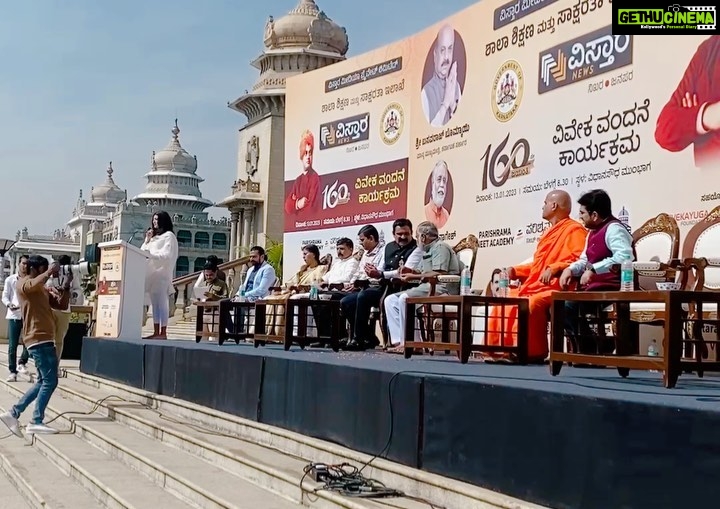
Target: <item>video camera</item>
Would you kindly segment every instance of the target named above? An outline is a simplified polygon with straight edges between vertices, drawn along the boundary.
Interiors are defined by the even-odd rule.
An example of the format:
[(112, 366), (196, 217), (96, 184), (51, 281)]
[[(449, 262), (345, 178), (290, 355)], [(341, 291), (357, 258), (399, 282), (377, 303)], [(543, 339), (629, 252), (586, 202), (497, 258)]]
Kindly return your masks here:
[(75, 278), (83, 278), (88, 277), (94, 274), (97, 266), (98, 265), (82, 260), (75, 264), (66, 264), (60, 266), (59, 278), (63, 279), (69, 275), (71, 275)]
[(71, 293), (70, 303), (74, 305), (83, 305), (86, 294), (95, 289), (95, 285), (92, 277), (97, 273), (99, 262), (99, 248), (97, 244), (92, 244), (86, 247), (84, 258), (80, 260), (76, 263), (72, 263), (71, 257), (66, 255), (60, 256), (57, 261), (61, 267), (56, 282), (57, 286), (62, 286), (68, 277), (72, 274)]

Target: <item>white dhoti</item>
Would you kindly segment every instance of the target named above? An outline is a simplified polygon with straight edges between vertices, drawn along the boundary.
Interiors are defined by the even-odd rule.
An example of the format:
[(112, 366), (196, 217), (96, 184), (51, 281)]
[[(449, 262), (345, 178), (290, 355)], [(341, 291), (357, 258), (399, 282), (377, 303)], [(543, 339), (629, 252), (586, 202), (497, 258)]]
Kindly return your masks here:
[[(407, 321), (407, 306), (406, 302), (408, 297), (424, 297), (429, 295), (430, 287), (426, 284), (422, 284), (417, 287), (401, 292), (389, 295), (384, 299), (384, 307), (390, 341), (393, 346), (403, 345), (405, 341), (405, 329)], [(414, 334), (411, 340), (416, 341), (420, 341), (421, 339), (419, 323), (414, 315), (411, 319), (415, 320)]]

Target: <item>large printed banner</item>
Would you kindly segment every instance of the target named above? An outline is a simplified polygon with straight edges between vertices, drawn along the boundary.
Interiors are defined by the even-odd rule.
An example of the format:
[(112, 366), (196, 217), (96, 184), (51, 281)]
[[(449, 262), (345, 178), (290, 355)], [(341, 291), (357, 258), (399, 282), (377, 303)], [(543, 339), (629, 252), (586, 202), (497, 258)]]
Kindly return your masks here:
[(286, 207), (285, 222), (285, 232), (302, 231), (312, 231), (320, 229), (342, 227), (348, 225), (360, 225), (356, 228), (369, 223), (382, 222), (405, 217), (406, 213), (407, 172), (408, 160), (404, 159), (361, 168), (316, 176), (313, 185), (316, 194), (309, 194), (308, 204), (300, 209), (295, 208), (296, 198), (302, 194), (302, 186), (292, 181), (285, 184)]
[[(312, 209), (305, 212), (315, 223), (304, 234), (336, 226), (329, 220), (352, 213), (331, 214), (322, 197), (336, 180), (349, 186), (363, 175), (386, 173), (382, 165), (408, 162), (404, 181), (391, 205), (397, 218), (403, 211), (414, 223), (432, 220), (451, 245), (471, 232), (481, 239), (473, 284), (483, 287), (494, 267), (517, 263), (531, 256), (538, 238), (546, 226), (540, 217), (544, 198), (551, 189), (566, 189), (575, 200), (588, 189), (603, 188), (612, 196), (616, 216), (634, 230), (662, 211), (674, 215), (684, 233), (720, 202), (720, 36), (694, 35), (613, 35), (611, 28), (612, 3), (606, 0), (551, 0), (498, 2), (485, 0), (408, 39), (361, 56), (288, 80), (286, 130), (286, 193), (298, 213), (306, 207), (301, 195), (316, 173), (321, 177)], [(287, 234), (286, 251), (300, 251), (294, 234)], [(288, 215), (286, 231), (301, 231), (296, 218)], [(298, 143), (307, 128), (313, 134), (313, 146)], [(310, 146), (312, 170), (306, 163)], [(389, 207), (379, 201), (377, 212)]]

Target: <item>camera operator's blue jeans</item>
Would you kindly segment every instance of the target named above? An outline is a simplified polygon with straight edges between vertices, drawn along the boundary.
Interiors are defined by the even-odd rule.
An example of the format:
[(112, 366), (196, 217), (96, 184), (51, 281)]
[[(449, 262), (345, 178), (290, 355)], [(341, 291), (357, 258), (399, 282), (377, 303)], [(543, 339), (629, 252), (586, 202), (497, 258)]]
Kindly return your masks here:
[(10, 412), (17, 420), (21, 414), (32, 402), (36, 400), (36, 404), (32, 419), (32, 424), (42, 424), (44, 419), (45, 410), (54, 391), (58, 384), (58, 361), (54, 342), (48, 342), (32, 347), (28, 349), (31, 356), (35, 363), (38, 374), (37, 382), (21, 397), (17, 404), (13, 406)]
[[(8, 364), (9, 372), (13, 374), (17, 374), (17, 349), (19, 345), (22, 328), (22, 320), (14, 319), (8, 319)], [(24, 344), (20, 360), (20, 364), (26, 365), (29, 358), (28, 351)]]

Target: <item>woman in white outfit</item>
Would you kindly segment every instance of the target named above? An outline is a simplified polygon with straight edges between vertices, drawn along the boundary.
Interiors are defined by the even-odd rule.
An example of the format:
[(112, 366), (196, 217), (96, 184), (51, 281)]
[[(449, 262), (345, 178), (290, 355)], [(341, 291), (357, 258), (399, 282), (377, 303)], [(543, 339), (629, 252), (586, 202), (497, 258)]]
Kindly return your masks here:
[(167, 339), (167, 327), (169, 316), (169, 296), (175, 293), (173, 288), (172, 281), (178, 255), (178, 245), (176, 237), (173, 232), (173, 225), (169, 214), (163, 210), (154, 214), (152, 220), (152, 226), (146, 233), (145, 241), (141, 247), (148, 257), (147, 271), (145, 285), (146, 299), (152, 307), (154, 334), (143, 339)]

